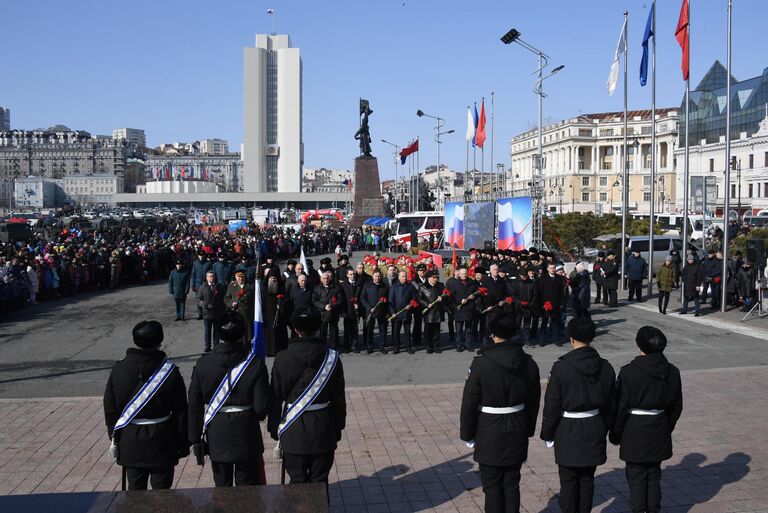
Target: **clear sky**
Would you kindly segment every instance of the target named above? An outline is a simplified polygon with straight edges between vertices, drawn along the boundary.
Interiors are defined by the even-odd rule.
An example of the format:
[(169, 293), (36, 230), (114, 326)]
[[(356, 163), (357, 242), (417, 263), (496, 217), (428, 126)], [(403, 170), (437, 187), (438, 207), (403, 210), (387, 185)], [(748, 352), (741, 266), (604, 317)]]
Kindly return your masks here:
[[(458, 170), (465, 167), (466, 106), (485, 97), (490, 124), (490, 93), (495, 92), (494, 161), (509, 164), (509, 139), (536, 122), (536, 99), (531, 89), (536, 57), (517, 45), (504, 46), (499, 39), (510, 27), (518, 28), (524, 40), (550, 54), (553, 65), (564, 64), (567, 68), (545, 82), (544, 118), (560, 119), (584, 113), (622, 110), (622, 88), (609, 98), (605, 85), (621, 27), (623, 10), (630, 11), (629, 39), (630, 109), (650, 108), (651, 86), (640, 89), (638, 79), (642, 34), (651, 0), (540, 0), (536, 1), (382, 0), (341, 1), (285, 0), (134, 0), (127, 2), (84, 1), (2, 1), (0, 8), (0, 104), (12, 110), (12, 127), (30, 129), (60, 124), (98, 134), (110, 134), (113, 127), (145, 128), (149, 145), (217, 137), (227, 139), (236, 151), (242, 139), (242, 47), (255, 45), (255, 34), (273, 31), (267, 8), (275, 8), (277, 33), (288, 33), (302, 54), (304, 75), (304, 122), (305, 166), (351, 168), (358, 146), (352, 137), (357, 127), (358, 97), (368, 98), (374, 111), (370, 121), (374, 151), (384, 178), (394, 176), (391, 148), (378, 141), (383, 138), (402, 145), (420, 135), (422, 167), (436, 162), (432, 120), (415, 116), (417, 108), (444, 118), (455, 134), (444, 136), (440, 160)], [(766, 65), (765, 21), (768, 17), (768, 0), (735, 0), (733, 24), (734, 76), (740, 80), (761, 74)], [(691, 0), (692, 42), (692, 88), (716, 59), (726, 62), (726, 0)], [(680, 50), (673, 36), (682, 0), (659, 0), (657, 7), (657, 107), (680, 106), (684, 89), (680, 69)], [(490, 126), (484, 162), (490, 167)]]

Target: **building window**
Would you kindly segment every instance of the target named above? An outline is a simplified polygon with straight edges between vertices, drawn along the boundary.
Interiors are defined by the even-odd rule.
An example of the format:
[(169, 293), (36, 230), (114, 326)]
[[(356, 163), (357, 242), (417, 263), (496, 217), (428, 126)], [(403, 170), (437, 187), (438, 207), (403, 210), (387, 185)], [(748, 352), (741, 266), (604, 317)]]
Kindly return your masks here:
[(731, 191), (730, 196), (731, 198), (735, 198), (736, 196), (736, 184), (731, 184)]
[(768, 167), (768, 152), (765, 152), (764, 155), (764, 167)]
[(590, 177), (582, 177), (582, 186), (587, 187), (590, 185)]
[(649, 187), (651, 184), (651, 176), (649, 175), (644, 175), (643, 178), (643, 186), (645, 187)]
[(768, 197), (768, 182), (767, 182), (763, 184), (764, 191), (763, 195), (764, 197)]
[(754, 154), (749, 154), (749, 169), (754, 169)]
[(753, 184), (749, 184), (748, 187), (748, 197), (751, 198), (753, 197)]
[(599, 201), (602, 202), (606, 202), (607, 200), (607, 194), (606, 192), (603, 192), (599, 193)]
[(582, 192), (581, 201), (584, 202), (589, 202), (590, 200), (590, 193), (588, 192)]
[(709, 170), (710, 172), (714, 172), (714, 159), (712, 158), (710, 159), (709, 160)]
[(643, 202), (650, 202), (651, 196), (650, 192), (644, 192), (643, 195)]
[(607, 177), (603, 176), (599, 177), (599, 186), (604, 187), (608, 186), (607, 185)]

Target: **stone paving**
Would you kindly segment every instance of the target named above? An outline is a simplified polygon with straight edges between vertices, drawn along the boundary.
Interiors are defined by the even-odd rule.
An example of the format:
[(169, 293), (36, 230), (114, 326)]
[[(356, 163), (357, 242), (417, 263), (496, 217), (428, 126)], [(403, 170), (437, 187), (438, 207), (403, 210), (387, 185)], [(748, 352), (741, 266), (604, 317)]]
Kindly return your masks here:
[[(458, 415), (462, 386), (458, 384), (353, 388), (348, 390), (348, 420), (331, 475), (331, 506), (335, 513), (480, 512), (483, 508), (483, 494), (470, 450), (458, 438)], [(675, 436), (675, 456), (664, 464), (664, 511), (673, 513), (694, 512), (768, 512), (768, 489), (764, 484), (768, 476), (768, 395), (764, 394), (768, 378), (768, 366), (683, 372), (685, 408)], [(0, 494), (16, 494), (113, 490), (119, 487), (120, 471), (106, 455), (107, 444), (100, 397), (47, 399), (0, 399)], [(540, 513), (559, 511), (556, 502), (558, 480), (552, 454), (537, 437), (531, 440), (530, 459), (524, 467), (521, 487), (523, 511)], [(598, 469), (594, 511), (627, 512), (627, 484), (617, 448), (610, 447), (608, 463)], [(175, 486), (181, 488), (212, 486), (210, 468), (199, 468), (191, 457), (178, 465)], [(271, 458), (272, 440), (266, 441), (266, 454), (268, 483), (279, 481), (279, 464)]]

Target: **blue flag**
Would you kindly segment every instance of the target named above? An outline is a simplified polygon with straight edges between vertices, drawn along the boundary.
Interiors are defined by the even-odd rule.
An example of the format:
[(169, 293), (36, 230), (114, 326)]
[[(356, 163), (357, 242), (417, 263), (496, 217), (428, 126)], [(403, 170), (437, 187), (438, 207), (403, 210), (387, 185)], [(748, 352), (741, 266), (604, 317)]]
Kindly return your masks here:
[(473, 121), (474, 127), (474, 131), (472, 139), (472, 146), (476, 148), (476, 140), (477, 130), (479, 118), (476, 106), (476, 103), (474, 103)]
[(643, 52), (640, 67), (640, 85), (645, 86), (647, 82), (648, 71), (649, 49), (648, 47), (650, 38), (655, 35), (653, 31), (653, 22), (655, 7), (655, 0), (651, 6), (651, 7), (646, 25), (642, 42)]

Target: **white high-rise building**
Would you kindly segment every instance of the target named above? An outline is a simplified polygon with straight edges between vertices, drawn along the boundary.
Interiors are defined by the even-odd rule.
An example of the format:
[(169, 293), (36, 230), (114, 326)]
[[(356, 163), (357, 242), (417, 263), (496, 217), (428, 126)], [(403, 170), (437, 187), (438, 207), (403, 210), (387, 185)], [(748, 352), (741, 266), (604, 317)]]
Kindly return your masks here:
[(146, 137), (143, 129), (127, 128), (119, 128), (112, 131), (112, 138), (116, 140), (124, 139), (137, 146), (146, 147)]
[(245, 47), (243, 71), (244, 77), (244, 120), (243, 151), (245, 187), (245, 192), (301, 192), (303, 157), (302, 126), (302, 64), (299, 48), (291, 48), (289, 35), (256, 35), (256, 47)]

